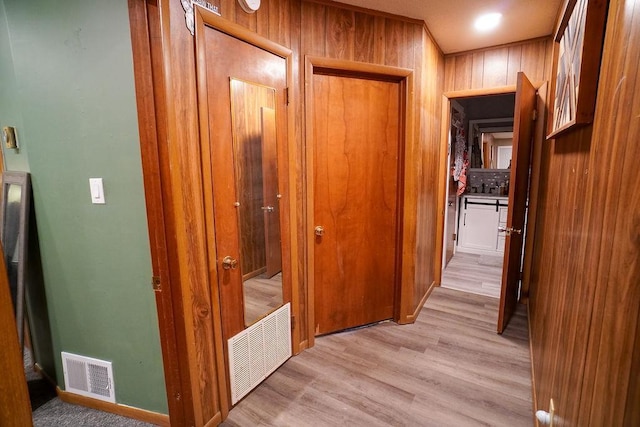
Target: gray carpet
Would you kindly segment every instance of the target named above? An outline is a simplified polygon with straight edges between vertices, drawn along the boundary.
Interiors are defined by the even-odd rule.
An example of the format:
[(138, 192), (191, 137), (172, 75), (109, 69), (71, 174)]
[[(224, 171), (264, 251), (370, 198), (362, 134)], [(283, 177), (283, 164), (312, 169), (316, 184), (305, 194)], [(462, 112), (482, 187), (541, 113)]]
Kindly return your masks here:
[(152, 427), (154, 425), (121, 416), (63, 402), (58, 398), (51, 400), (33, 412), (33, 421), (35, 427), (62, 427), (66, 426), (73, 427)]
[(125, 417), (81, 406), (66, 403), (57, 398), (54, 389), (42, 375), (33, 369), (32, 351), (25, 347), (23, 357), (25, 372), (28, 382), (32, 408), (34, 408), (33, 415), (33, 422), (35, 427), (62, 427), (66, 426), (73, 427), (152, 427), (154, 425)]

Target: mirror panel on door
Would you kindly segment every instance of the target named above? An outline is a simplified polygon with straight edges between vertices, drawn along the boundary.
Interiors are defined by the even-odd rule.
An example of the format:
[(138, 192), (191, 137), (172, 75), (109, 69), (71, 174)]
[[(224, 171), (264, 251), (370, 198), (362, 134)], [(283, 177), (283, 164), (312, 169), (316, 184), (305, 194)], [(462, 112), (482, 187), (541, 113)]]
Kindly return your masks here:
[(275, 106), (276, 102), (276, 90), (266, 86), (230, 78), (234, 164), (237, 194), (236, 199), (240, 244), (240, 257), (239, 264), (242, 271), (243, 287), (244, 321), (246, 327), (283, 305), (282, 278), (282, 261), (280, 227), (280, 195), (278, 189), (278, 177)]

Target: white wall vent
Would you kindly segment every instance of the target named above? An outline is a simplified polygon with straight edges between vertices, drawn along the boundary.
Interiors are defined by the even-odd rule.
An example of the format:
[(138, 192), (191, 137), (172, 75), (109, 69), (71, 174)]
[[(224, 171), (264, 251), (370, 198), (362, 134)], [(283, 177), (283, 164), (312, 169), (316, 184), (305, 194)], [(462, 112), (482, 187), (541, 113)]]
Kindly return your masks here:
[(274, 371), (291, 356), (291, 329), (290, 302), (228, 340), (228, 347), (232, 404), (236, 403)]
[(61, 352), (62, 357), (65, 388), (67, 392), (73, 393), (113, 403), (115, 403), (115, 394), (112, 367), (112, 363), (110, 362), (69, 353), (65, 352)]

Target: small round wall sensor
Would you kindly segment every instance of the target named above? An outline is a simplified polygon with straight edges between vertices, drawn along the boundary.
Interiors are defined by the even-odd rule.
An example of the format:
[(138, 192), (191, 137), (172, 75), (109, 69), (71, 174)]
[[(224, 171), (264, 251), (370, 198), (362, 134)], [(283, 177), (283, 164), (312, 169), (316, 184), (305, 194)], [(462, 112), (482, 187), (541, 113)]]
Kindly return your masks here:
[(238, 0), (239, 3), (243, 10), (248, 13), (253, 13), (257, 11), (260, 8), (261, 0)]

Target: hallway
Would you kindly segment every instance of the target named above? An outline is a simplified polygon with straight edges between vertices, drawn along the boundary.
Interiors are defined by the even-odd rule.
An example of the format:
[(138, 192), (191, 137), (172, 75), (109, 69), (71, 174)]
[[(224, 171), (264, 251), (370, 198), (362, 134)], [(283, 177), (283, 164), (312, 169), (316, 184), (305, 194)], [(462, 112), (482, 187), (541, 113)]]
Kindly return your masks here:
[(365, 328), (318, 338), (314, 347), (289, 360), (232, 410), (223, 426), (328, 426), (339, 425), (362, 426), (474, 426), (481, 425), (504, 426), (532, 426), (532, 409), (528, 336), (525, 306), (520, 306), (509, 327), (502, 336), (495, 334), (498, 299), (436, 287), (415, 324), (401, 326), (388, 322)]
[(453, 257), (443, 272), (442, 279), (442, 287), (496, 298), (500, 298), (503, 260), (501, 256), (479, 255), (461, 252), (457, 252)]

